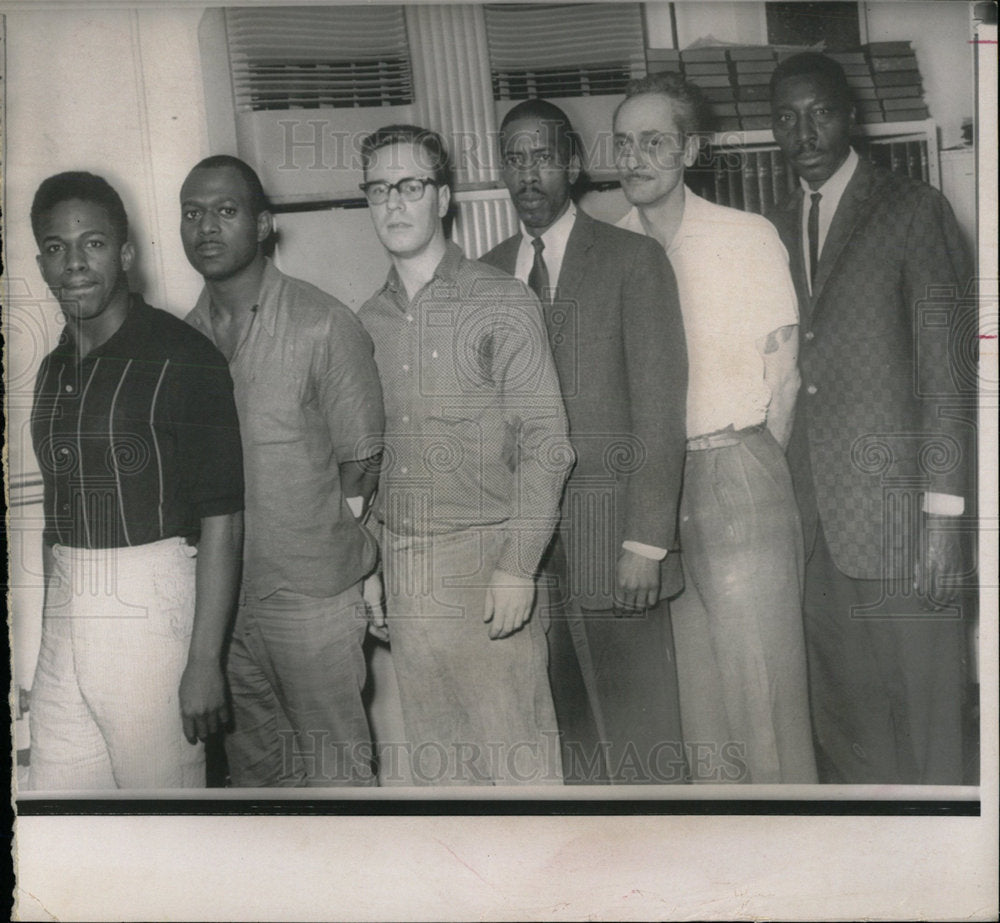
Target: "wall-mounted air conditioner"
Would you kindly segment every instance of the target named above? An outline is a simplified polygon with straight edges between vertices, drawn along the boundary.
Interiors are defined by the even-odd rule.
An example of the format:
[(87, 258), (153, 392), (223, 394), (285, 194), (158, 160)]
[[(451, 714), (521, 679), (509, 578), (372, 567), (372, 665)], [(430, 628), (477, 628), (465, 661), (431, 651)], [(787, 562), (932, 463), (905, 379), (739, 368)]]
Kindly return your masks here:
[(226, 73), (216, 67), (210, 94), (219, 94), (219, 83), (227, 82), (235, 125), (235, 152), (256, 168), (275, 204), (360, 197), (358, 185), (363, 179), (359, 155), (361, 138), (384, 124), (413, 121), (413, 79), (404, 11), (401, 5), (369, 5), (365, 6), (231, 7), (212, 11), (203, 24), (202, 45), (225, 51)]

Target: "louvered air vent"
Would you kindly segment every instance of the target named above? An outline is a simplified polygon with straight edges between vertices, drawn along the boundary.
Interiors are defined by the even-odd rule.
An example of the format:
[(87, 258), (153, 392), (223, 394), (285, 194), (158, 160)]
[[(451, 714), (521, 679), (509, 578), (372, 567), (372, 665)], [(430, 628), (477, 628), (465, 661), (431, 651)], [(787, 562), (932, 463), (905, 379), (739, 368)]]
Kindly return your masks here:
[(361, 108), (409, 105), (413, 100), (412, 77), (403, 8), (399, 6), (366, 6), (226, 8), (225, 17), (237, 111), (294, 110), (333, 108)]
[(636, 3), (595, 3), (586, 4), (489, 4), (485, 9), (494, 98), (500, 100), (536, 97), (558, 98), (622, 94), (629, 79), (645, 74), (643, 32), (640, 5)]

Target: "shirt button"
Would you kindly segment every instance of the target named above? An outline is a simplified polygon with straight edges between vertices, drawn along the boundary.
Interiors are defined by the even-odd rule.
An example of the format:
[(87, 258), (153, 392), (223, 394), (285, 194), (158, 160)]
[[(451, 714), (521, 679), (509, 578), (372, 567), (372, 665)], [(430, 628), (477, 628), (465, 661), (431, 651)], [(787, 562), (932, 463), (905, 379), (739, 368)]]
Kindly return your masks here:
[(407, 364), (403, 364), (402, 369), (403, 371), (408, 373), (410, 370), (410, 366)]
[(809, 395), (816, 395), (818, 388), (814, 385), (809, 385), (806, 390)]
[(414, 322), (413, 321), (413, 317), (410, 313), (406, 315), (406, 320), (410, 323)]
[(69, 454), (69, 452), (68, 448), (64, 447), (60, 449), (59, 454), (63, 456), (65, 456)]
[(408, 415), (403, 415), (401, 419), (403, 423), (408, 423), (410, 419)]
[(434, 350), (433, 352), (432, 350), (432, 358), (437, 359), (438, 357), (438, 351)]
[(404, 475), (408, 474), (408, 467), (404, 466), (401, 469), (401, 473)]
[(61, 507), (61, 511), (67, 514), (70, 510), (70, 505), (68, 504), (62, 504)]
[(64, 389), (66, 393), (72, 393), (74, 389), (72, 385), (66, 384), (68, 385), (65, 385)]
[(815, 336), (814, 332), (810, 330), (805, 333), (804, 338), (808, 341), (812, 341)]

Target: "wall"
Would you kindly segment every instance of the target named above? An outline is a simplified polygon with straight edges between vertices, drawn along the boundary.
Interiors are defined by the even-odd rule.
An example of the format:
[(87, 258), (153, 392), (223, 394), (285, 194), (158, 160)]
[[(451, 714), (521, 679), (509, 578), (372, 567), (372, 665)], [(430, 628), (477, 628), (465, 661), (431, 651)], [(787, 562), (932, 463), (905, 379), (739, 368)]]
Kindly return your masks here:
[(11, 605), (15, 643), (13, 663), (14, 682), (29, 687), (38, 645), (41, 603), (40, 504), (14, 505), (40, 492), (39, 488), (17, 489), (38, 470), (26, 435), (32, 384), (39, 361), (56, 341), (60, 325), (58, 311), (38, 273), (28, 214), (35, 189), (44, 177), (64, 170), (85, 169), (105, 176), (121, 193), (132, 221), (132, 236), (139, 254), (134, 283), (152, 303), (181, 314), (192, 305), (200, 288), (200, 278), (189, 268), (179, 241), (177, 194), (187, 168), (209, 152), (196, 28), (203, 8), (195, 5), (179, 9), (76, 9), (68, 16), (66, 10), (18, 8), (5, 10), (7, 55), (5, 199), (5, 332), (8, 337), (8, 424), (12, 502), (10, 527)]
[(862, 5), (870, 41), (912, 40), (923, 78), (926, 100), (932, 117), (940, 126), (941, 146), (945, 148), (960, 144), (960, 128), (962, 119), (972, 117), (975, 111), (974, 72), (968, 4), (908, 0), (908, 2), (867, 2)]
[[(931, 116), (940, 125), (942, 148), (959, 144), (961, 120), (974, 113), (974, 88), (968, 4), (935, 0), (876, 0), (860, 4), (861, 33), (869, 41), (912, 40), (924, 79), (925, 93)], [(675, 4), (679, 48), (684, 48), (701, 38), (711, 36), (720, 41), (757, 44), (766, 42), (765, 4), (758, 2), (683, 2)], [(650, 47), (673, 48), (668, 2), (647, 3), (646, 28)]]

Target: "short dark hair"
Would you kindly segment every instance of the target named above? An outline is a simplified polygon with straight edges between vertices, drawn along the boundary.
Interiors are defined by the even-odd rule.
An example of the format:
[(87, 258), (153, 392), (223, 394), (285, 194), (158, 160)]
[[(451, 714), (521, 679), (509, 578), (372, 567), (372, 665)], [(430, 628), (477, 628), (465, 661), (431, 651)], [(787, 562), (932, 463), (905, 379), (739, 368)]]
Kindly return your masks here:
[(207, 169), (232, 168), (239, 172), (247, 185), (250, 196), (250, 206), (252, 214), (255, 218), (263, 212), (270, 210), (270, 204), (257, 172), (246, 162), (232, 155), (222, 154), (207, 157), (197, 163), (190, 172), (201, 169)]
[(31, 206), (30, 219), (36, 242), (40, 242), (41, 225), (44, 218), (54, 207), (65, 201), (74, 199), (99, 205), (105, 210), (121, 245), (128, 241), (128, 218), (120, 195), (104, 178), (84, 171), (70, 171), (54, 175), (44, 180), (37, 189)]
[(519, 103), (507, 112), (501, 122), (499, 132), (501, 148), (503, 143), (502, 139), (508, 126), (513, 122), (524, 119), (536, 119), (544, 123), (551, 124), (555, 127), (558, 143), (565, 145), (563, 152), (568, 160), (573, 156), (582, 157), (580, 140), (568, 116), (561, 108), (546, 100), (539, 98), (530, 98)]
[[(626, 85), (626, 100), (639, 95), (656, 94), (665, 96), (676, 104), (675, 120), (679, 131), (686, 136), (697, 134), (706, 131), (709, 120), (708, 106), (699, 87), (673, 72), (661, 72), (634, 79)], [(615, 110), (614, 116), (617, 116), (623, 101)]]
[(369, 168), (376, 151), (394, 144), (407, 143), (421, 147), (430, 160), (428, 165), (437, 184), (452, 187), (452, 173), (450, 159), (443, 138), (436, 132), (419, 126), (407, 124), (393, 124), (378, 129), (362, 139), (361, 148), (362, 163), (365, 171)]
[(772, 74), (769, 87), (772, 101), (780, 81), (794, 77), (812, 76), (821, 78), (827, 82), (839, 100), (849, 106), (853, 106), (853, 95), (842, 66), (835, 60), (817, 52), (804, 52), (792, 56), (779, 63)]

